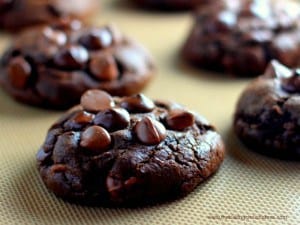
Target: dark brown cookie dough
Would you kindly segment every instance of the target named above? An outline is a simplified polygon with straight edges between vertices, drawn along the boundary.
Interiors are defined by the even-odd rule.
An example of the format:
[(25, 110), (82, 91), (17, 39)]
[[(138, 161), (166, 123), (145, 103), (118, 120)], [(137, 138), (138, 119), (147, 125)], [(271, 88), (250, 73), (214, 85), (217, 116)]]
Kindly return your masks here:
[(49, 190), (62, 198), (84, 204), (135, 205), (150, 203), (185, 195), (189, 193), (200, 183), (216, 172), (224, 158), (224, 147), (221, 137), (215, 130), (204, 118), (189, 111), (177, 104), (159, 101), (153, 101), (140, 93), (129, 97), (112, 97), (105, 92), (97, 90), (89, 90), (82, 96), (80, 105), (71, 109), (57, 122), (49, 130), (46, 140), (37, 154), (38, 168), (43, 181)]
[(0, 82), (3, 88), (17, 100), (25, 103), (48, 108), (67, 108), (78, 103), (83, 92), (89, 89), (101, 89), (109, 92), (114, 95), (128, 95), (140, 92), (149, 82), (154, 74), (154, 68), (152, 59), (147, 51), (137, 43), (126, 37), (122, 34), (113, 26), (94, 27), (83, 27), (79, 21), (73, 20), (69, 20), (54, 24), (30, 29), (18, 35), (9, 48), (4, 54), (0, 63)]
[(256, 76), (263, 73), (267, 65), (272, 59), (276, 59), (287, 66), (294, 67), (300, 64), (300, 18), (299, 3), (292, 2), (288, 0), (221, 0), (217, 3), (211, 4), (198, 10), (195, 14), (195, 24), (182, 50), (182, 54), (185, 59), (193, 64), (202, 68), (218, 71), (224, 71), (239, 76)]
[(98, 0), (0, 0), (0, 28), (2, 28), (15, 31), (31, 25), (44, 24), (53, 22), (65, 17), (70, 17), (74, 18), (83, 19), (89, 16), (98, 9), (99, 4)]
[(204, 4), (205, 3), (206, 3), (209, 1), (214, 1), (212, 0), (134, 0), (135, 3), (145, 8), (157, 9), (166, 10), (181, 10), (192, 9)]
[(300, 73), (299, 69), (291, 70), (276, 61), (272, 61), (265, 74), (254, 81), (248, 86), (241, 96), (237, 105), (234, 121), (234, 128), (237, 135), (245, 144), (256, 151), (280, 158), (286, 158), (300, 160)]

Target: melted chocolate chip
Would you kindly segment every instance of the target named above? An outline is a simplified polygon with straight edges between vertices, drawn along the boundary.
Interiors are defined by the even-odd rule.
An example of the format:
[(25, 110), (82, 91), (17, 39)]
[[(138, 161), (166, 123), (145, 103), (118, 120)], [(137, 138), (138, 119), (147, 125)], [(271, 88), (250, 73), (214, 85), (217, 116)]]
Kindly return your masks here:
[(173, 109), (169, 114), (166, 119), (166, 122), (169, 127), (174, 130), (184, 130), (184, 129), (193, 125), (195, 121), (195, 118), (193, 114), (187, 111), (180, 109)]
[(99, 56), (93, 57), (91, 61), (90, 60), (89, 68), (94, 77), (100, 80), (107, 81), (109, 81), (117, 79), (119, 74), (117, 65), (113, 57), (112, 56), (100, 55)]
[(94, 118), (94, 115), (83, 111), (81, 111), (76, 114), (69, 120), (65, 123), (64, 127), (68, 129), (80, 129), (84, 126), (91, 123)]
[(113, 42), (113, 39), (111, 33), (105, 28), (101, 29), (94, 29), (89, 32), (90, 33), (85, 34), (79, 38), (79, 43), (91, 50), (96, 50), (106, 48), (110, 46)]
[(62, 69), (72, 70), (81, 69), (83, 68), (85, 63), (89, 60), (89, 55), (86, 49), (80, 46), (71, 45), (64, 48), (59, 51), (54, 57), (53, 61), (56, 66)]
[(8, 68), (8, 70), (9, 80), (12, 86), (19, 89), (25, 88), (26, 85), (32, 71), (30, 64), (22, 57), (20, 55), (19, 57), (13, 58), (10, 62)]
[(141, 142), (147, 145), (153, 145), (158, 144), (165, 139), (166, 135), (166, 130), (164, 126), (159, 122), (149, 117), (145, 117), (135, 125), (134, 130), (135, 133), (140, 142)]
[(154, 108), (155, 106), (152, 100), (142, 94), (138, 94), (133, 96), (123, 98), (121, 102), (120, 106), (128, 110), (129, 112), (134, 113), (144, 113), (151, 112)]
[(111, 144), (111, 138), (109, 134), (104, 128), (97, 126), (93, 126), (88, 128), (82, 133), (81, 137), (80, 146), (96, 154), (102, 153), (104, 151), (108, 149)]
[(113, 99), (111, 95), (110, 95), (106, 92), (99, 90), (88, 90), (82, 95), (81, 100), (81, 104), (84, 109), (88, 111), (95, 112), (108, 109), (114, 107), (115, 104)]
[(113, 131), (124, 129), (129, 126), (130, 120), (130, 116), (128, 112), (124, 109), (120, 108), (111, 108), (113, 109), (108, 109), (97, 114), (94, 120), (94, 124), (99, 125), (112, 132)]

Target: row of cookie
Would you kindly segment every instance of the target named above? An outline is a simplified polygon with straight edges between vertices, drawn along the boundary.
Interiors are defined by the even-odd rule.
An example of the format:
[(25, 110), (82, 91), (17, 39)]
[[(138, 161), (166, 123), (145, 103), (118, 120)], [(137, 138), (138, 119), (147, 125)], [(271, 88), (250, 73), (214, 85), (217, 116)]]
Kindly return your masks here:
[[(100, 7), (100, 1), (96, 0), (67, 0), (69, 1), (61, 0), (0, 0), (0, 28), (12, 31), (18, 31), (26, 27), (40, 24), (51, 23), (66, 17), (83, 20), (86, 20), (98, 11)], [(207, 0), (153, 0), (131, 0), (141, 6), (160, 9), (180, 10), (191, 9), (207, 3)]]
[[(44, 143), (37, 154), (38, 167), (43, 181), (48, 188), (58, 196), (68, 200), (83, 204), (110, 205), (114, 206), (147, 204), (188, 194), (202, 182), (215, 173), (223, 161), (225, 153), (224, 145), (221, 137), (207, 120), (198, 114), (189, 110), (178, 104), (166, 101), (153, 101), (142, 94), (124, 97), (113, 97), (102, 90), (89, 90), (82, 95), (80, 105), (72, 108), (55, 123), (51, 127)], [(282, 158), (300, 159), (300, 94), (300, 70), (291, 70), (274, 60), (266, 72), (250, 84), (243, 93), (237, 105), (234, 121), (235, 133), (245, 144), (256, 151)]]
[[(155, 71), (153, 61), (149, 53), (141, 46), (122, 34), (115, 27), (107, 26), (99, 28), (83, 26), (78, 20), (62, 19), (60, 21), (52, 24), (30, 29), (20, 34), (2, 57), (0, 68), (0, 82), (4, 88), (18, 100), (31, 104), (51, 108), (66, 108), (77, 103), (82, 93), (91, 88), (97, 88), (105, 90), (114, 95), (127, 95), (140, 92), (149, 82), (153, 76)], [(182, 54), (185, 59), (200, 67), (226, 72), (242, 76), (259, 75), (265, 70), (267, 65), (272, 59), (276, 59), (287, 66), (294, 67), (299, 64), (300, 40), (300, 14), (299, 5), (280, 0), (272, 1), (263, 0), (263, 1), (248, 0), (236, 1), (222, 0), (217, 3), (213, 2), (202, 7), (196, 14), (196, 23), (182, 50)]]

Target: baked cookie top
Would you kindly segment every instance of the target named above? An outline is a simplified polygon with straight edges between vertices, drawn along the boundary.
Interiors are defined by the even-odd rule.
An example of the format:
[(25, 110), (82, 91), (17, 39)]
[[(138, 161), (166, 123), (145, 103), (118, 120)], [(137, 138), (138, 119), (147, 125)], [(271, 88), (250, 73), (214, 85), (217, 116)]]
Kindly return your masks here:
[(189, 111), (178, 104), (161, 101), (153, 101), (142, 94), (125, 97), (112, 97), (105, 92), (97, 90), (89, 90), (82, 96), (80, 105), (70, 110), (57, 122), (50, 128), (45, 142), (37, 154), (38, 165), (41, 176), (46, 186), (58, 196), (83, 203), (122, 205), (133, 205), (160, 200), (189, 193), (201, 182), (215, 172), (222, 162), (224, 155), (224, 147), (221, 137), (209, 123), (202, 117)]

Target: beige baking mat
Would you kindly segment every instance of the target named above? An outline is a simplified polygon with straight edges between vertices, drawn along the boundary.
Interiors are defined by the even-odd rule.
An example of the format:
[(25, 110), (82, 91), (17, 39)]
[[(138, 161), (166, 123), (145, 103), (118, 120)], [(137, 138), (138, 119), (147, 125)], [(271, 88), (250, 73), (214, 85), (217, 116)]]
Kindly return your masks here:
[[(241, 225), (255, 224), (286, 225), (300, 225), (300, 163), (275, 160), (264, 157), (247, 150), (240, 145), (230, 131), (231, 127), (233, 110), (238, 96), (249, 80), (229, 78), (225, 76), (196, 70), (182, 63), (178, 58), (178, 51), (191, 25), (191, 19), (188, 13), (174, 14), (152, 13), (140, 11), (126, 5), (124, 0), (115, 1), (107, 0), (103, 3), (103, 14), (94, 20), (95, 24), (102, 24), (106, 22), (114, 22), (126, 33), (131, 35), (148, 47), (155, 56), (159, 70), (157, 77), (145, 93), (154, 98), (172, 99), (182, 103), (204, 115), (216, 126), (226, 140), (227, 148), (227, 156), (223, 165), (217, 174), (198, 188), (186, 198), (150, 207), (134, 209), (114, 209), (83, 207), (64, 202), (48, 192), (40, 181), (35, 165), (35, 154), (43, 141), (47, 130), (51, 123), (59, 117), (59, 112), (46, 111), (15, 103), (4, 92), (0, 90), (0, 224), (8, 225), (13, 224), (111, 224), (120, 225), (124, 224), (185, 225), (195, 224), (222, 225), (234, 224)], [(9, 38), (0, 33), (1, 50), (5, 47)]]

